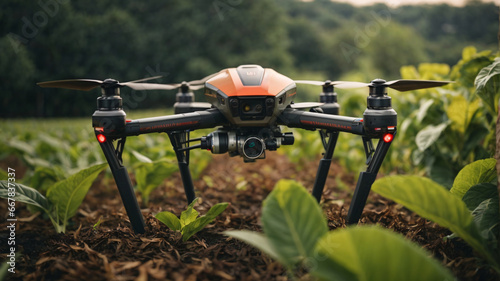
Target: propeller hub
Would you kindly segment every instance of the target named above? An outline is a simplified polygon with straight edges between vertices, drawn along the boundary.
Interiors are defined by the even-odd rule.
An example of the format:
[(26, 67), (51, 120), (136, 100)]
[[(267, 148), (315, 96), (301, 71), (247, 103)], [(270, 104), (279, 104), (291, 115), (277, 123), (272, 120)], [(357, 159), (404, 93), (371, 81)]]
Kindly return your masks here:
[(381, 110), (390, 109), (392, 105), (391, 104), (391, 98), (387, 94), (387, 90), (386, 80), (382, 79), (373, 79), (369, 85), (369, 95), (367, 99), (367, 107), (370, 109)]
[(190, 92), (190, 88), (188, 83), (185, 81), (184, 80), (181, 84), (180, 89), (179, 87), (179, 92), (185, 94)]
[(386, 80), (377, 78), (371, 81), (372, 82), (368, 85), (369, 87), (369, 95), (372, 96), (382, 97), (387, 96), (386, 85)]
[(334, 92), (334, 85), (333, 85), (331, 80), (326, 80), (322, 87), (323, 87), (323, 93), (328, 94), (333, 94)]
[(112, 96), (119, 96), (120, 94), (120, 88), (121, 86), (118, 81), (114, 79), (108, 78), (103, 81), (101, 85), (102, 91), (101, 89), (102, 95), (109, 97)]

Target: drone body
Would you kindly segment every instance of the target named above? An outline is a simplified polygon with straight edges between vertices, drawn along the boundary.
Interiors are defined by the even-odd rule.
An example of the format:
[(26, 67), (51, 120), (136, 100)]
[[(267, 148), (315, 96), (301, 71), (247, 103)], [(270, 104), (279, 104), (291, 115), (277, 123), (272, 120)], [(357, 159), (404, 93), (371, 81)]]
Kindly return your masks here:
[[(265, 158), (265, 150), (276, 150), (282, 145), (292, 145), (294, 141), (293, 133), (280, 131), (285, 127), (319, 130), (325, 151), (319, 165), (312, 193), (319, 203), (323, 191), (339, 133), (344, 132), (362, 136), (367, 161), (367, 170), (360, 173), (347, 218), (348, 224), (357, 223), (360, 217), (373, 182), (396, 133), (397, 113), (391, 106), (391, 100), (386, 91), (387, 87), (404, 91), (441, 86), (450, 82), (444, 81), (402, 80), (388, 81), (377, 79), (369, 83), (337, 81), (315, 81), (293, 80), (271, 69), (255, 65), (243, 65), (236, 68), (228, 68), (199, 80), (174, 84), (142, 83), (155, 77), (122, 83), (112, 79), (101, 80), (77, 79), (37, 83), (43, 87), (54, 87), (88, 91), (101, 85), (102, 94), (97, 100), (97, 108), (92, 117), (92, 122), (97, 139), (109, 164), (134, 231), (140, 233), (145, 232), (145, 224), (127, 171), (121, 158), (127, 137), (148, 133), (168, 133), (177, 158), (180, 172), (188, 203), (194, 201), (195, 193), (189, 169), (189, 150), (194, 149), (205, 149), (215, 153), (227, 153), (232, 156), (241, 156), (246, 163)], [(119, 89), (125, 86), (138, 90), (164, 90), (179, 89), (174, 115), (128, 120), (123, 110)], [(339, 107), (334, 87), (352, 88), (368, 86), (367, 108), (362, 117), (339, 116)], [(294, 103), (293, 99), (297, 93), (296, 83), (312, 84), (322, 86), (321, 102)], [(214, 132), (197, 139), (190, 139), (190, 131), (205, 128), (217, 128)], [(209, 103), (195, 102), (192, 90), (204, 88), (204, 95)], [(379, 139), (375, 149), (372, 143), (372, 139)], [(189, 146), (193, 142), (200, 142), (195, 145)]]

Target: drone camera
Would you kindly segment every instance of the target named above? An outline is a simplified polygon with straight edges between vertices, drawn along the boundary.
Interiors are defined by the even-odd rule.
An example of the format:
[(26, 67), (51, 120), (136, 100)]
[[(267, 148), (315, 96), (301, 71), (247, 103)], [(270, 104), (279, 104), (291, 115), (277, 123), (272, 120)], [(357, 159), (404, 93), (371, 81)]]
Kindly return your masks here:
[(252, 162), (258, 159), (265, 159), (265, 150), (275, 151), (282, 145), (292, 145), (294, 141), (293, 133), (289, 132), (285, 133), (277, 132), (271, 135), (257, 134), (252, 134), (245, 132), (240, 132), (232, 130), (219, 130), (201, 138), (200, 148), (209, 150), (215, 154), (220, 154), (228, 152), (232, 156), (239, 155), (243, 157), (245, 162)]

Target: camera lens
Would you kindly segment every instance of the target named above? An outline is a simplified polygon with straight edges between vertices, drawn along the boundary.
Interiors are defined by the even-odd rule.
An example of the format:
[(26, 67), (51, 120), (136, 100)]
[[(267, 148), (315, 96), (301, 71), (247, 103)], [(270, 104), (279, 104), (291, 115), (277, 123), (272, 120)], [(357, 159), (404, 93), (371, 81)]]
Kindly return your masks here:
[(249, 138), (245, 140), (243, 147), (243, 152), (246, 157), (250, 159), (255, 159), (261, 156), (264, 151), (264, 144), (262, 140), (256, 137), (249, 137)]

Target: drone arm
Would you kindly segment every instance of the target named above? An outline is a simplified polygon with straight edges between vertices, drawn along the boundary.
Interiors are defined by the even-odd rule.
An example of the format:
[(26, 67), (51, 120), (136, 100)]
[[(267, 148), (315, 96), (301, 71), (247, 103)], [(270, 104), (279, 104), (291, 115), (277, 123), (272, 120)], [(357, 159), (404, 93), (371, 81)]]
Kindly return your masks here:
[(146, 133), (161, 132), (168, 132), (184, 130), (191, 130), (216, 127), (226, 123), (226, 119), (220, 111), (216, 109), (208, 109), (210, 110), (191, 112), (192, 113), (179, 114), (133, 120), (127, 123), (125, 129), (125, 135), (128, 136), (138, 135)]
[(311, 130), (320, 129), (324, 129), (334, 131), (340, 131), (347, 132), (359, 135), (363, 135), (365, 131), (363, 126), (363, 122), (361, 118), (348, 117), (335, 115), (311, 112), (306, 112), (294, 109), (287, 109), (280, 114), (279, 120), (285, 125), (292, 128), (299, 128)]

